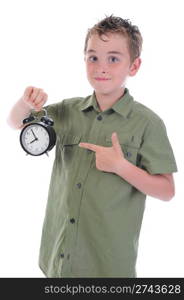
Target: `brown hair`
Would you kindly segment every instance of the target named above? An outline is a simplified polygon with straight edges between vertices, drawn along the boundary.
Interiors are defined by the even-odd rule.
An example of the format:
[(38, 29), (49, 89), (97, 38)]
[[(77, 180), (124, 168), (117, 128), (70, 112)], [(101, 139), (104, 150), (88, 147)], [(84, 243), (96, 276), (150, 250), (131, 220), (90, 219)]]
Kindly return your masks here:
[(84, 53), (86, 52), (88, 40), (94, 34), (98, 34), (100, 38), (104, 41), (101, 36), (104, 34), (111, 33), (118, 33), (122, 35), (127, 38), (129, 51), (130, 55), (131, 61), (132, 62), (138, 57), (140, 56), (142, 48), (142, 44), (143, 40), (140, 32), (137, 26), (131, 24), (130, 20), (126, 19), (122, 19), (122, 18), (111, 15), (112, 16), (107, 16), (102, 20), (100, 21), (91, 28), (89, 29), (88, 30), (85, 40)]

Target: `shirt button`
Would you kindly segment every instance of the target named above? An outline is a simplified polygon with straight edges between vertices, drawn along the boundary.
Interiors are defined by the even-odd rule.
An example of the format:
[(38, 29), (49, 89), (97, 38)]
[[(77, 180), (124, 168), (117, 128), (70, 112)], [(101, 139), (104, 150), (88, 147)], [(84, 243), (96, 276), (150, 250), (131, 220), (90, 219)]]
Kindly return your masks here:
[(77, 186), (80, 190), (81, 186), (81, 183), (77, 183)]
[(64, 254), (62, 252), (60, 255), (61, 258), (64, 258)]
[(70, 221), (73, 225), (75, 223), (75, 219), (73, 218), (71, 218)]
[(131, 157), (132, 155), (132, 153), (130, 152), (125, 153), (127, 154), (127, 157)]
[(98, 121), (102, 120), (102, 116), (100, 115), (98, 115), (97, 118), (97, 120), (100, 120)]

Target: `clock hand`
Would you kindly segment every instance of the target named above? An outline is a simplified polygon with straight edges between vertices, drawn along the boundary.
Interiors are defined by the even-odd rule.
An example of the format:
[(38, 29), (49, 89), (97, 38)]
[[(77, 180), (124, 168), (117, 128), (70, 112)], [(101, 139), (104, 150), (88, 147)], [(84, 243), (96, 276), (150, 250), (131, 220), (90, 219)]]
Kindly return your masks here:
[(33, 129), (31, 129), (32, 132), (35, 138), (36, 140), (37, 138), (34, 132), (33, 133)]
[(35, 139), (28, 144), (30, 144), (38, 140), (38, 138)]

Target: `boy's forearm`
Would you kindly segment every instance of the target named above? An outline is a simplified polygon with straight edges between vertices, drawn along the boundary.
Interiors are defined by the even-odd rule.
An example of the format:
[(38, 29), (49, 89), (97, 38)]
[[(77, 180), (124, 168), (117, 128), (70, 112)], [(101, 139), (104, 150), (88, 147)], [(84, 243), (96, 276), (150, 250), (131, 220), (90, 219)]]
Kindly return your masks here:
[(23, 102), (21, 98), (15, 103), (15, 104), (11, 110), (7, 120), (8, 123), (12, 128), (17, 129), (21, 127), (23, 119), (27, 117), (30, 113), (31, 112), (31, 108), (25, 103)]
[(166, 200), (170, 200), (173, 196), (173, 190), (169, 180), (163, 176), (158, 174), (159, 175), (152, 175), (145, 171), (140, 168), (137, 167), (125, 159), (123, 159), (121, 165), (120, 163), (116, 174), (118, 175), (128, 182), (143, 193), (152, 197), (159, 198), (157, 199), (168, 201)]

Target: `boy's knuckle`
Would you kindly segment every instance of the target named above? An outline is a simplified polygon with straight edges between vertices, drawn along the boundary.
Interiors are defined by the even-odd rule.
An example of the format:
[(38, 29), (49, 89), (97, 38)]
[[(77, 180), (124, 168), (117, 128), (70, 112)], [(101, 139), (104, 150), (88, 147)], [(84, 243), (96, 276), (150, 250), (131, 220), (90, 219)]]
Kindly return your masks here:
[(25, 88), (25, 92), (29, 92), (28, 91), (34, 88), (31, 86), (29, 86)]

